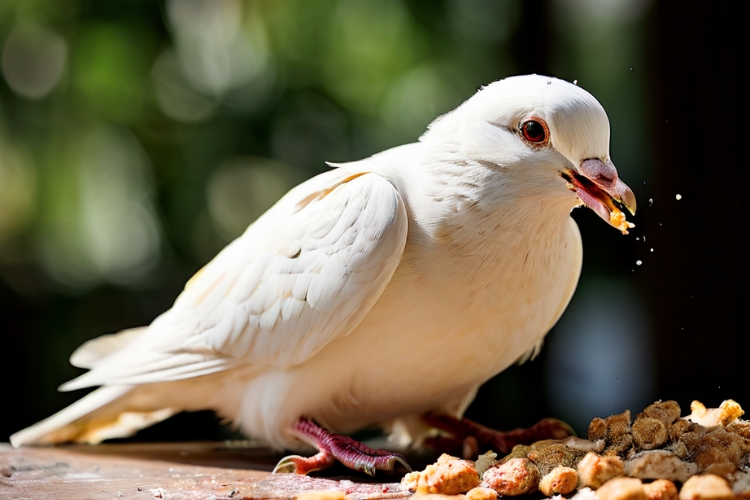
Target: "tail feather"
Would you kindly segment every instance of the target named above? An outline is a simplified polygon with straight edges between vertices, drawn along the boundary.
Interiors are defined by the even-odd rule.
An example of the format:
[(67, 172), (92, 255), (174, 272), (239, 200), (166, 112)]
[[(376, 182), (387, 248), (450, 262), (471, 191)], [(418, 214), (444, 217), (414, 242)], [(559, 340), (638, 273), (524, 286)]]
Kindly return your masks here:
[(132, 411), (129, 399), (137, 396), (134, 386), (105, 386), (94, 391), (63, 410), (35, 424), (12, 435), (10, 441), (14, 447), (31, 444), (50, 444), (70, 441), (95, 444), (105, 439), (131, 436), (141, 429), (168, 418), (176, 412), (173, 408), (163, 408), (147, 411)]

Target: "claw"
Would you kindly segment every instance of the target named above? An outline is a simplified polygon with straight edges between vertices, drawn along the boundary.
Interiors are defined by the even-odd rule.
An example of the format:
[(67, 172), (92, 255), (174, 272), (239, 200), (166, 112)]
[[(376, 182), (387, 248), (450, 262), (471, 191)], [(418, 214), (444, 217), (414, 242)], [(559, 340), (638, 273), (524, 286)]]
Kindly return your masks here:
[(371, 477), (375, 477), (375, 468), (372, 466), (368, 464), (358, 464), (356, 468), (356, 470), (358, 470), (365, 473), (366, 474)]
[(388, 459), (387, 464), (387, 470), (392, 471), (390, 472), (395, 472), (397, 465), (399, 465), (404, 468), (408, 472), (412, 472), (412, 469), (402, 456), (397, 454), (393, 454), (395, 455)]
[(297, 473), (297, 466), (294, 459), (302, 459), (303, 457), (296, 455), (291, 455), (285, 457), (280, 460), (274, 468), (272, 472), (273, 474), (282, 473)]
[(281, 459), (272, 472), (273, 473), (293, 473), (305, 475), (311, 472), (324, 469), (330, 467), (334, 462), (334, 457), (330, 452), (322, 451), (312, 457), (308, 458), (297, 455), (290, 455)]

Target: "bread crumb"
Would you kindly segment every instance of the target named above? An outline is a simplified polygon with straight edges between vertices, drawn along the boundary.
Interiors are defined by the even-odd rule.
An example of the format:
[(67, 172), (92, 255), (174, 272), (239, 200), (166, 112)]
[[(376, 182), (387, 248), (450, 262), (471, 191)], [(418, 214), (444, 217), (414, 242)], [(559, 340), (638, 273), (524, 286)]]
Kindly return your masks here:
[(664, 423), (656, 418), (644, 417), (635, 419), (632, 428), (632, 433), (634, 442), (638, 450), (651, 450), (659, 447), (666, 443), (669, 438), (669, 434)]
[(622, 475), (624, 470), (624, 465), (622, 460), (617, 456), (600, 456), (593, 452), (589, 452), (578, 464), (578, 472), (582, 485), (597, 489), (612, 478)]
[(530, 493), (537, 491), (541, 475), (537, 466), (531, 460), (524, 458), (514, 458), (503, 463), (498, 464), (492, 467), (485, 472), (482, 478), (482, 486), (491, 488), (501, 495), (506, 496), (515, 496)]
[(691, 408), (692, 413), (686, 417), (688, 419), (705, 427), (710, 427), (718, 425), (726, 426), (744, 414), (744, 412), (738, 403), (732, 400), (726, 400), (717, 408), (707, 409), (700, 401), (692, 401)]
[(539, 485), (539, 489), (545, 496), (552, 496), (556, 494), (567, 494), (571, 492), (576, 488), (578, 481), (578, 475), (575, 469), (568, 467), (558, 466), (542, 478)]
[(648, 500), (678, 500), (678, 490), (673, 482), (665, 479), (659, 479), (650, 483), (643, 484), (643, 488), (646, 493)]
[(679, 500), (709, 500), (734, 499), (734, 494), (726, 480), (716, 475), (710, 474), (698, 475), (692, 477), (686, 481), (679, 493)]
[(597, 497), (601, 500), (648, 500), (642, 483), (639, 479), (619, 477), (609, 481), (597, 490)]
[(673, 453), (667, 450), (651, 450), (642, 452), (636, 455), (631, 459), (625, 462), (625, 474), (629, 476), (644, 479), (666, 479), (683, 482), (700, 470), (695, 463), (683, 461)]
[(436, 463), (427, 466), (424, 471), (411, 472), (404, 477), (401, 482), (402, 486), (420, 494), (439, 494), (454, 495), (467, 492), (473, 488), (479, 486), (480, 480), (473, 462), (456, 458), (443, 453), (438, 459)]
[(479, 487), (475, 487), (467, 492), (465, 496), (466, 500), (496, 500), (498, 496), (497, 492), (491, 488)]

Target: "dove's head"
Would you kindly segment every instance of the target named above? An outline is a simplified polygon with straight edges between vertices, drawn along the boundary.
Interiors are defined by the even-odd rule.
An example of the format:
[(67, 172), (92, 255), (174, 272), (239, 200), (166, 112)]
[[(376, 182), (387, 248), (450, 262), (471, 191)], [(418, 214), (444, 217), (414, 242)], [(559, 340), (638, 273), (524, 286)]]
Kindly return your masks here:
[(555, 78), (535, 75), (508, 78), (488, 85), (454, 111), (442, 117), (432, 124), (421, 140), (448, 143), (464, 158), (494, 166), (505, 181), (523, 185), (524, 193), (535, 193), (548, 199), (558, 199), (573, 206), (584, 204), (613, 226), (626, 233), (631, 225), (617, 206), (623, 206), (635, 214), (636, 202), (634, 194), (619, 177), (609, 155), (609, 121), (603, 108), (593, 96), (578, 86)]

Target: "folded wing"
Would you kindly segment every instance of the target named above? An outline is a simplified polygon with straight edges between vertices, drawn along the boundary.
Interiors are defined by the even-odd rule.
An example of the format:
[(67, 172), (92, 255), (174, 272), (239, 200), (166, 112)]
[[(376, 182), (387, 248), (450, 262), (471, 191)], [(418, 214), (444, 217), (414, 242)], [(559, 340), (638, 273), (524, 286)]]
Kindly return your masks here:
[(109, 354), (99, 352), (87, 358), (83, 352), (76, 352), (76, 359), (93, 368), (89, 372), (65, 384), (61, 390), (108, 384), (138, 384), (182, 379), (213, 373), (242, 365), (285, 367), (304, 362), (331, 341), (352, 331), (378, 299), (390, 280), (401, 259), (407, 235), (407, 217), (403, 201), (393, 185), (381, 176), (362, 170), (340, 168), (323, 174), (295, 188), (191, 279), (171, 309), (159, 317), (144, 331), (122, 343), (123, 347)]

